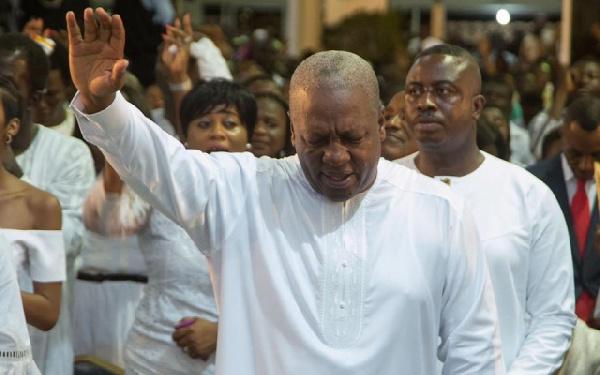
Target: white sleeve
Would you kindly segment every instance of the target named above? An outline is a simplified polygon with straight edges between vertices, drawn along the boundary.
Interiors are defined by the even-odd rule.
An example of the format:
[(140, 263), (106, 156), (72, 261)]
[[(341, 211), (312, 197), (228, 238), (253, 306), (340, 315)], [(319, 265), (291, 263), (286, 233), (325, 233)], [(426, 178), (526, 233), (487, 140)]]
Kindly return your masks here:
[(470, 214), (463, 208), (460, 216), (456, 218), (449, 231), (451, 235), (447, 272), (442, 297), (442, 307), (440, 325), (441, 344), (438, 350), (438, 358), (444, 362), (442, 373), (467, 375), (504, 374), (505, 370), (500, 341), (500, 335), (494, 294), (485, 258), (480, 247), (480, 243), (476, 228)]
[(573, 329), (575, 325), (573, 273), (569, 235), (563, 214), (553, 194), (544, 185), (544, 192), (533, 188), (527, 199), (538, 201), (538, 207), (531, 215), (530, 219), (533, 224), (533, 234), (530, 252), (526, 309), (527, 316), (531, 317), (523, 343), (517, 357), (513, 362), (509, 370), (509, 374), (552, 374), (560, 367), (564, 356), (569, 347)]
[(27, 249), (29, 261), (31, 279), (35, 282), (60, 282), (65, 281), (66, 273), (66, 264), (64, 243), (62, 231), (56, 230), (36, 230), (27, 232), (32, 235), (28, 238), (27, 245)]
[(239, 218), (245, 214), (244, 207), (249, 192), (256, 191), (256, 159), (251, 153), (221, 153), (209, 154), (198, 151), (186, 150), (180, 142), (166, 133), (117, 93), (115, 101), (102, 111), (91, 115), (81, 113), (77, 94), (73, 101), (73, 105), (81, 131), (86, 139), (100, 148), (110, 163), (129, 186), (146, 201), (187, 230), (199, 249), (207, 254), (219, 248), (232, 231)]
[(190, 47), (190, 53), (196, 60), (199, 76), (206, 81), (209, 81), (216, 78), (222, 78), (228, 80), (233, 80), (233, 79), (226, 62), (219, 48), (207, 37), (203, 37), (197, 41), (192, 43)]

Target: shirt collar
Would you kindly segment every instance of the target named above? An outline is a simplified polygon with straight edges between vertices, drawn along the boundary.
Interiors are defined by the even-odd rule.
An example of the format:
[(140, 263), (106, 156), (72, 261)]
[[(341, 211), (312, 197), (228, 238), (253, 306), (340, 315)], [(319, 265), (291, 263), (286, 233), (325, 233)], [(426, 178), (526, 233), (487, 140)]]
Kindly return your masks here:
[(564, 178), (566, 182), (573, 180), (575, 180), (575, 177), (571, 168), (568, 163), (568, 162), (564, 153), (561, 153), (561, 161)]

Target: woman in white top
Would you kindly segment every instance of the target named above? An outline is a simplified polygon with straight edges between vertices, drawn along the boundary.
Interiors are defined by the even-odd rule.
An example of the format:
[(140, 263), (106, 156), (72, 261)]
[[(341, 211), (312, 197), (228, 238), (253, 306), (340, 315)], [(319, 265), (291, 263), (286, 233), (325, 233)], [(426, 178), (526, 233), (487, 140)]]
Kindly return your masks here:
[(15, 374), (38, 375), (40, 373), (32, 358), (31, 353), (30, 341), (25, 319), (18, 285), (10, 251), (7, 241), (0, 235), (0, 321), (7, 324), (0, 324), (0, 373), (5, 374)]
[[(12, 259), (17, 272), (25, 316), (27, 323), (39, 330), (48, 331), (55, 325), (59, 317), (61, 297), (61, 285), (65, 278), (65, 264), (64, 245), (61, 229), (61, 213), (59, 201), (50, 194), (36, 188), (23, 181), (4, 168), (4, 163), (0, 167), (0, 232), (7, 240), (12, 253)], [(0, 76), (0, 137), (4, 140), (0, 144), (0, 151), (3, 161), (13, 159), (10, 144), (14, 136), (18, 133), (23, 111), (21, 100), (13, 83), (8, 79)], [(36, 347), (43, 347), (43, 335), (38, 339), (32, 339), (33, 356), (36, 360)]]

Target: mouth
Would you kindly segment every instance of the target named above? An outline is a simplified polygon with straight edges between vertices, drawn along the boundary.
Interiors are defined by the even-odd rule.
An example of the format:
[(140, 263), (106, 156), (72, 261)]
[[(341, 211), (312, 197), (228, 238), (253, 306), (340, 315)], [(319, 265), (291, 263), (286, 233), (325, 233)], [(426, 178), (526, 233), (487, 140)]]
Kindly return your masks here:
[(215, 152), (228, 152), (230, 151), (229, 148), (223, 145), (208, 145), (210, 146), (204, 151), (208, 153)]
[(415, 127), (416, 131), (427, 132), (434, 132), (443, 128), (443, 124), (440, 122), (433, 119), (419, 119)]
[(251, 143), (252, 147), (252, 149), (259, 150), (264, 150), (269, 148), (269, 144), (268, 141), (258, 140), (260, 141), (254, 141)]
[(321, 178), (324, 183), (330, 187), (336, 189), (343, 189), (348, 188), (352, 184), (353, 174), (351, 173), (347, 174), (331, 173), (330, 174), (326, 173), (321, 173)]

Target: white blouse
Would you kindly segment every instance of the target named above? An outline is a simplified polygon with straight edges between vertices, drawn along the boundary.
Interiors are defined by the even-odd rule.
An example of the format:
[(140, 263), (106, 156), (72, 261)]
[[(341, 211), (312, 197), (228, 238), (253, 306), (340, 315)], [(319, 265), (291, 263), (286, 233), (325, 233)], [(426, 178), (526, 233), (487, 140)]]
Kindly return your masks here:
[(21, 296), (12, 260), (12, 256), (10, 247), (4, 237), (0, 235), (0, 374), (29, 375), (39, 375), (40, 373), (32, 358), (30, 340), (23, 309)]
[(115, 102), (101, 112), (91, 115), (81, 113), (77, 95), (73, 104), (83, 135), (103, 150), (109, 161), (134, 191), (186, 229), (200, 251), (207, 255), (219, 311), (219, 331), (216, 364), (217, 374), (329, 374), (428, 375), (434, 373), (438, 356), (445, 361), (445, 374), (499, 374), (504, 372), (491, 283), (474, 225), (459, 199), (447, 188), (407, 169), (383, 160), (379, 161), (376, 181), (370, 189), (344, 202), (333, 202), (314, 191), (305, 177), (297, 156), (284, 159), (256, 158), (250, 153), (206, 153), (184, 149), (180, 142), (168, 136), (118, 94)]

